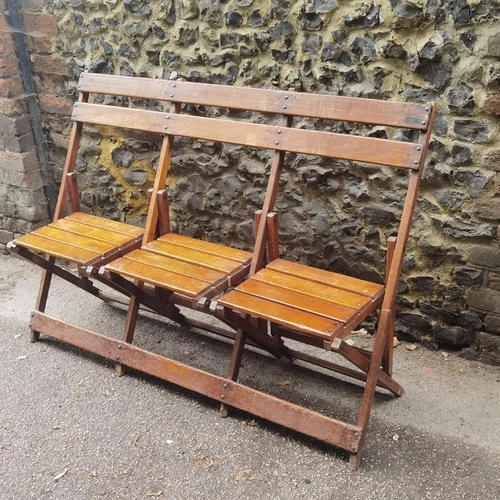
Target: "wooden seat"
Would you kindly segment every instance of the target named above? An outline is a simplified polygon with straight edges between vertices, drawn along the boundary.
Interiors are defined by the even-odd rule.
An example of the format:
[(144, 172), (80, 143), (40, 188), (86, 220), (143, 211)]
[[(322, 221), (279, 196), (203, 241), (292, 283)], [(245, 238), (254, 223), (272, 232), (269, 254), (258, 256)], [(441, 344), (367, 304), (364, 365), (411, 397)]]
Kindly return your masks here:
[(338, 274), (313, 268), (281, 259), (276, 259), (243, 283), (218, 300), (218, 304), (245, 314), (255, 316), (331, 343), (336, 338), (344, 338), (350, 331), (349, 326), (364, 319), (376, 309), (383, 297), (384, 286)]
[(231, 286), (239, 282), (248, 272), (252, 256), (250, 252), (238, 250), (225, 246), (171, 233), (167, 233), (161, 237), (148, 243), (142, 247), (107, 265), (106, 270), (134, 280), (146, 281), (151, 284), (194, 299), (202, 297), (212, 297)]
[(15, 239), (13, 244), (30, 250), (74, 263), (80, 266), (86, 266), (101, 262), (112, 255), (116, 256), (140, 245), (143, 233), (143, 229), (126, 224), (79, 212), (75, 212), (48, 225)]

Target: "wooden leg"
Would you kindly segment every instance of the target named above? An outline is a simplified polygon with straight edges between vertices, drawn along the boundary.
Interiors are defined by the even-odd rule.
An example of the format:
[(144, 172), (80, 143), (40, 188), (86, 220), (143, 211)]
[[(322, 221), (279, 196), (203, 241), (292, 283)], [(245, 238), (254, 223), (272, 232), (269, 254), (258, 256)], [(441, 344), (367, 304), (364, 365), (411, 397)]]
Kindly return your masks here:
[[(48, 272), (47, 270), (43, 270), (39, 288), (39, 290), (35, 308), (36, 311), (45, 312), (48, 296), (49, 291), (52, 278), (52, 273)], [(34, 342), (38, 341), (40, 333), (34, 330), (30, 329), (29, 336), (30, 342)], [(55, 262), (55, 258), (49, 256), (46, 260), (53, 264)]]
[(349, 462), (349, 468), (356, 471), (361, 461), (362, 452), (365, 440), (377, 382), (381, 368), (381, 364), (386, 342), (386, 334), (390, 321), (390, 311), (383, 310), (381, 316), (379, 326), (377, 330), (375, 342), (370, 362), (370, 367), (367, 374), (367, 380), (363, 396), (357, 427), (361, 429), (361, 433), (357, 451), (351, 454)]
[[(239, 328), (236, 333), (236, 338), (231, 358), (230, 365), (228, 373), (228, 378), (231, 380), (236, 381), (238, 377), (242, 359), (245, 344), (246, 336), (244, 332)], [(221, 403), (220, 410), (220, 414), (223, 418), (228, 416), (228, 407), (226, 403)]]
[[(123, 341), (128, 343), (132, 343), (140, 305), (140, 299), (133, 295), (131, 297), (124, 330), (123, 337)], [(118, 376), (122, 376), (126, 374), (126, 367), (120, 363), (117, 363), (115, 368)]]
[[(382, 362), (382, 367), (385, 373), (392, 377), (393, 358), (394, 342), (395, 318), (395, 307), (393, 306), (388, 325), (388, 331), (386, 332), (387, 340), (384, 351)], [(386, 269), (386, 280), (388, 278), (394, 255), (395, 247), (397, 240), (395, 236), (388, 237), (387, 246)]]

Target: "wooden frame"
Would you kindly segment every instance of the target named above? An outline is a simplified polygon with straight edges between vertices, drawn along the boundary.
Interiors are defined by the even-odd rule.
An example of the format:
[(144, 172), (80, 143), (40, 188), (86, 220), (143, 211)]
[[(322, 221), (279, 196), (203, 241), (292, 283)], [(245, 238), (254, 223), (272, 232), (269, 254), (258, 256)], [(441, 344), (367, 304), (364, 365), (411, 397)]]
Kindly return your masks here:
[[(233, 406), (324, 441), (351, 453), (350, 467), (356, 469), (360, 462), (376, 385), (380, 386), (400, 397), (404, 389), (391, 377), (396, 291), (435, 114), (435, 105), (402, 103), (264, 89), (258, 89), (88, 74), (79, 81), (80, 97), (73, 110), (74, 125), (53, 227), (19, 238), (9, 247), (44, 269), (37, 305), (30, 322), (34, 341), (40, 332), (115, 361), (120, 375), (129, 366), (221, 401), (223, 416)], [(410, 179), (397, 238), (390, 238), (387, 245), (386, 284), (381, 285), (286, 261), (279, 257), (278, 216), (274, 211), (286, 152), (319, 156), (389, 166), (406, 170)], [(74, 165), (84, 123), (115, 126), (159, 133), (164, 137), (144, 231), (130, 242), (101, 245), (97, 258), (82, 251), (74, 261), (79, 267), (78, 277), (55, 264), (55, 259), (68, 257), (61, 242), (57, 253), (50, 242), (39, 242), (39, 238), (53, 239), (58, 232), (75, 227), (74, 215), (63, 217), (68, 196), (74, 213), (81, 214)], [(256, 218), (256, 237), (253, 251), (244, 251), (171, 233), (168, 199), (164, 190), (175, 136), (203, 139), (274, 151), (264, 203)], [(245, 344), (254, 345), (274, 355), (308, 362), (366, 382), (358, 420), (355, 424), (333, 419), (242, 385), (237, 381)], [(235, 340), (227, 377), (216, 376), (136, 347), (132, 343), (140, 305), (181, 324), (205, 329)], [(102, 282), (119, 292), (129, 307), (121, 341), (115, 340), (44, 314), (51, 278), (54, 274), (95, 295), (105, 298), (95, 284)], [(411, 129), (420, 133), (416, 143), (292, 127), (294, 116)], [(238, 109), (281, 116), (278, 126), (182, 114), (182, 103)], [(170, 112), (161, 112), (89, 103), (91, 92), (171, 102)], [(371, 352), (353, 347), (344, 341), (375, 310), (380, 310), (374, 347)], [(339, 354), (355, 367), (346, 367), (290, 348), (285, 342), (288, 338)], [(178, 307), (186, 307), (212, 314), (232, 329), (219, 328), (186, 317)], [(83, 241), (94, 233), (90, 228)], [(99, 221), (102, 231), (107, 223)]]

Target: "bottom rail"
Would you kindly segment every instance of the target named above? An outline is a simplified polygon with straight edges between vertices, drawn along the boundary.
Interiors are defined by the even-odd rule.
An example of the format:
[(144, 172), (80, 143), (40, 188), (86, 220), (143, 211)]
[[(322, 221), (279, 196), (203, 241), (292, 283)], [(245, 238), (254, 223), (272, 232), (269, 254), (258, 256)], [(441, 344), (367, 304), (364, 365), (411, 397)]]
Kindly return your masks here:
[(357, 453), (361, 434), (361, 428), (329, 417), (230, 380), (170, 359), (155, 353), (60, 320), (33, 310), (29, 327), (43, 334), (70, 344), (113, 361), (209, 397), (213, 399), (327, 443), (352, 453)]

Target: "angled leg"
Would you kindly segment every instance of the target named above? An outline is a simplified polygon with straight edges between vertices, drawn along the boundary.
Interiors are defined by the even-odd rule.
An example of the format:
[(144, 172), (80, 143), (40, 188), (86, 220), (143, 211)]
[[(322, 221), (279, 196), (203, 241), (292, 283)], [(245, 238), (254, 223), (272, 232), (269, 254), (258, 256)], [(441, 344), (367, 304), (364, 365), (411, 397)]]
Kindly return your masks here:
[[(229, 368), (227, 378), (236, 382), (238, 377), (245, 345), (246, 337), (245, 333), (241, 329), (237, 329), (235, 343), (233, 349)], [(228, 407), (226, 403), (221, 403), (220, 408), (220, 414), (223, 418), (228, 416)]]
[[(122, 338), (124, 342), (132, 343), (140, 305), (140, 299), (136, 296), (132, 294), (130, 301), (124, 331)], [(126, 375), (126, 367), (118, 362), (115, 367), (116, 373), (120, 376)], [(138, 282), (134, 283), (142, 288), (142, 284)]]
[(357, 470), (361, 460), (364, 443), (366, 439), (366, 435), (378, 378), (381, 370), (381, 364), (387, 340), (386, 334), (392, 311), (383, 308), (379, 325), (377, 330), (375, 342), (369, 368), (359, 416), (357, 426), (361, 429), (361, 433), (357, 451), (351, 454), (349, 462), (349, 466), (351, 470)]
[[(48, 296), (49, 291), (52, 278), (52, 273), (44, 269), (42, 272), (38, 295), (35, 307), (35, 311), (44, 312), (46, 307)], [(32, 329), (30, 329), (29, 337), (31, 342), (36, 342), (39, 338), (40, 333)], [(46, 260), (52, 264), (55, 262), (55, 258), (49, 256)]]
[[(382, 363), (383, 371), (392, 377), (394, 342), (395, 316), (395, 307), (392, 307), (392, 313), (388, 324), (387, 341), (384, 352)], [(393, 259), (395, 247), (397, 239), (396, 237), (389, 237), (387, 244), (386, 274), (386, 281), (389, 274)]]

